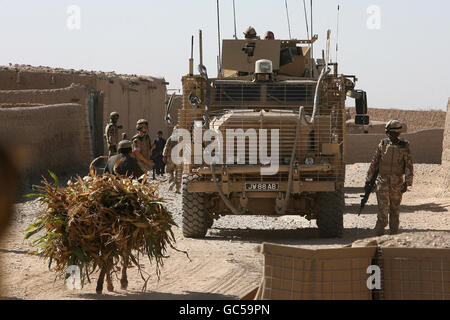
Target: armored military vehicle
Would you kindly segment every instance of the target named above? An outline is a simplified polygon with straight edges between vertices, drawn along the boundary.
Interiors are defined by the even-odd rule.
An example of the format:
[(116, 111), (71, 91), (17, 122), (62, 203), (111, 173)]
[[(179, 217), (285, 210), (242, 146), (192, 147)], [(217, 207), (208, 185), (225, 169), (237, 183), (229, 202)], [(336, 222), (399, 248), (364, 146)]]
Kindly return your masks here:
[[(200, 57), (199, 74), (193, 73), (193, 59), (190, 59), (190, 73), (182, 78), (183, 90), (183, 105), (178, 114), (178, 128), (185, 129), (189, 137), (179, 138), (187, 143), (189, 155), (185, 154), (177, 169), (183, 171), (182, 192), (182, 230), (185, 237), (203, 238), (215, 220), (224, 215), (300, 215), (309, 220), (316, 219), (320, 237), (339, 237), (343, 230), (344, 192), (345, 165), (344, 160), (346, 112), (345, 101), (347, 96), (355, 98), (358, 114), (355, 119), (357, 123), (368, 125), (366, 93), (355, 89), (356, 76), (339, 74), (337, 63), (331, 63), (329, 58), (330, 44), (330, 31), (328, 31), (326, 45), (321, 59), (315, 59), (311, 54), (312, 45), (318, 39), (317, 35), (307, 40), (280, 40), (234, 39), (222, 41), (222, 55), (217, 78), (209, 78), (202, 60), (203, 55), (200, 36)], [(208, 149), (208, 141), (215, 144), (215, 150)], [(204, 155), (193, 152), (200, 148), (205, 151)]]

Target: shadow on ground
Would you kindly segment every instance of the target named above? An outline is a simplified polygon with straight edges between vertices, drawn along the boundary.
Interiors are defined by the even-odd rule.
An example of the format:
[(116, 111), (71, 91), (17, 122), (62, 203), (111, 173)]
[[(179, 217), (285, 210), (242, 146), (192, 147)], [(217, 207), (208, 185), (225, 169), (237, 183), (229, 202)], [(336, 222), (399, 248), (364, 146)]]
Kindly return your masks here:
[[(261, 229), (234, 229), (216, 228), (211, 230), (205, 240), (224, 241), (234, 240), (255, 243), (269, 242), (273, 243), (291, 245), (339, 245), (344, 246), (361, 239), (375, 237), (376, 235), (374, 230), (370, 228), (345, 228), (341, 238), (320, 238), (317, 228), (280, 229), (275, 230)], [(447, 230), (421, 229), (401, 229), (399, 233), (407, 233), (428, 232), (432, 231), (437, 232), (449, 231)], [(388, 227), (385, 234), (389, 233)]]
[(210, 230), (209, 235), (206, 239), (211, 240), (223, 241), (236, 240), (256, 243), (269, 242), (283, 244), (322, 245), (345, 245), (350, 243), (357, 239), (369, 237), (373, 236), (373, 230), (369, 229), (356, 229), (358, 228), (345, 229), (342, 238), (320, 238), (317, 228), (280, 229), (235, 229), (217, 228)]
[[(450, 205), (446, 205), (435, 203), (427, 203), (416, 205), (401, 205), (400, 210), (400, 214), (417, 213), (418, 211), (422, 211), (438, 213), (449, 212)], [(363, 214), (378, 214), (378, 205), (371, 205), (373, 204), (364, 206)], [(357, 214), (361, 204), (354, 203), (356, 204), (347, 204), (346, 209), (346, 213), (351, 214)]]
[(344, 191), (345, 195), (352, 194), (363, 194), (364, 192), (364, 190), (363, 186), (361, 187), (344, 187)]
[(105, 294), (97, 295), (99, 294), (90, 293), (80, 294), (71, 296), (70, 298), (79, 299), (108, 300), (229, 300), (238, 299), (235, 296), (212, 293), (186, 291), (182, 294), (177, 294), (161, 292), (150, 291), (146, 292), (134, 291), (129, 291), (127, 292), (116, 292), (116, 295)]

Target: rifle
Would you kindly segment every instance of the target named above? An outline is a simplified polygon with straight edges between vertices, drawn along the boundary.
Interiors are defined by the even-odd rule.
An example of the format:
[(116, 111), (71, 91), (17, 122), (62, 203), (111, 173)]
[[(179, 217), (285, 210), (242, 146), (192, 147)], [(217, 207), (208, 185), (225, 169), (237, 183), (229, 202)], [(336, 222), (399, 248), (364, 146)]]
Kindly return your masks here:
[(376, 185), (376, 181), (379, 173), (379, 170), (376, 170), (374, 174), (369, 182), (367, 190), (365, 190), (365, 194), (363, 195), (361, 195), (361, 203), (360, 207), (358, 211), (358, 215), (359, 217), (366, 204), (369, 198), (371, 193), (375, 190)]

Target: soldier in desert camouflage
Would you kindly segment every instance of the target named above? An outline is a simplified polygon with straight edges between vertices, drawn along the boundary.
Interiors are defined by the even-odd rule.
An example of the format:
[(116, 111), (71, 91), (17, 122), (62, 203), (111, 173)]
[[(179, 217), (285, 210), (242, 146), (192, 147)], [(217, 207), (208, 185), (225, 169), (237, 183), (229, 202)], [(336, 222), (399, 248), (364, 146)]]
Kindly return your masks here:
[(148, 170), (152, 168), (155, 164), (151, 159), (151, 152), (153, 148), (150, 136), (148, 134), (148, 121), (144, 119), (137, 120), (136, 128), (138, 132), (134, 137), (133, 135), (132, 141), (133, 151), (138, 162), (139, 166), (145, 174)]
[(244, 33), (245, 39), (252, 40), (257, 40), (261, 39), (257, 36), (256, 30), (253, 27), (249, 26), (245, 31)]
[(175, 137), (174, 133), (178, 126), (175, 126), (173, 130), (172, 135), (167, 139), (163, 152), (162, 157), (163, 155), (163, 161), (166, 165), (166, 171), (169, 175), (169, 190), (172, 190), (176, 185), (176, 193), (180, 193), (180, 184), (176, 176), (176, 166), (173, 162), (171, 158), (171, 151), (173, 148), (178, 142), (174, 137)]
[(378, 146), (370, 166), (367, 176), (365, 189), (370, 188), (369, 183), (374, 174), (378, 171), (377, 186), (376, 190), (378, 205), (378, 217), (375, 229), (378, 236), (384, 234), (385, 227), (389, 224), (390, 234), (397, 234), (399, 227), (399, 217), (401, 200), (403, 195), (413, 183), (413, 163), (408, 142), (399, 138), (402, 127), (402, 124), (396, 120), (392, 120), (387, 123), (386, 128), (387, 139), (383, 139)]
[(119, 118), (119, 114), (116, 112), (112, 112), (110, 115), (110, 121), (107, 125), (105, 129), (105, 136), (108, 148), (108, 156), (116, 155), (117, 153), (117, 149), (119, 141), (119, 129), (123, 129), (121, 128), (123, 127), (117, 124)]

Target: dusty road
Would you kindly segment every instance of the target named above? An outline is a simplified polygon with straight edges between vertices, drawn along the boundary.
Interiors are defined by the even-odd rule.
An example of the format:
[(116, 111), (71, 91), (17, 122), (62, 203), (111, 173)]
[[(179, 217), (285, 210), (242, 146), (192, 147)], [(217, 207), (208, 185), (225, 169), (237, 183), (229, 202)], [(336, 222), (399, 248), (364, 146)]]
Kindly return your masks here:
[[(69, 291), (60, 279), (55, 279), (55, 274), (48, 270), (47, 264), (38, 257), (27, 254), (31, 247), (27, 241), (23, 241), (24, 230), (40, 207), (36, 201), (30, 201), (17, 204), (17, 211), (12, 225), (7, 234), (0, 242), (0, 273), (3, 277), (3, 296), (10, 299), (235, 299), (257, 286), (262, 275), (262, 257), (257, 251), (260, 243), (267, 242), (294, 245), (310, 248), (338, 247), (350, 244), (356, 240), (374, 237), (373, 225), (375, 225), (377, 209), (375, 196), (372, 195), (364, 212), (360, 217), (356, 216), (365, 175), (369, 164), (356, 164), (347, 166), (346, 189), (346, 209), (344, 219), (345, 232), (341, 239), (319, 239), (316, 224), (296, 216), (274, 217), (226, 217), (216, 221), (204, 240), (186, 239), (181, 235), (181, 230), (176, 227), (177, 248), (188, 251), (192, 261), (188, 260), (184, 254), (172, 251), (166, 261), (159, 281), (153, 275), (148, 284), (146, 293), (141, 291), (143, 282), (134, 268), (128, 271), (129, 289), (125, 291), (120, 290), (119, 282), (115, 280), (116, 292), (95, 295), (95, 286), (96, 276), (92, 277), (92, 283), (77, 291)], [(378, 238), (384, 245), (427, 247), (450, 247), (450, 195), (444, 196), (440, 187), (441, 168), (437, 165), (415, 165), (415, 184), (412, 190), (405, 195), (401, 210), (400, 234), (394, 237), (385, 236)], [(161, 183), (161, 193), (167, 197), (167, 204), (174, 214), (177, 223), (180, 224), (180, 196), (168, 190), (166, 183)], [(154, 275), (154, 267), (146, 261), (144, 270)]]

